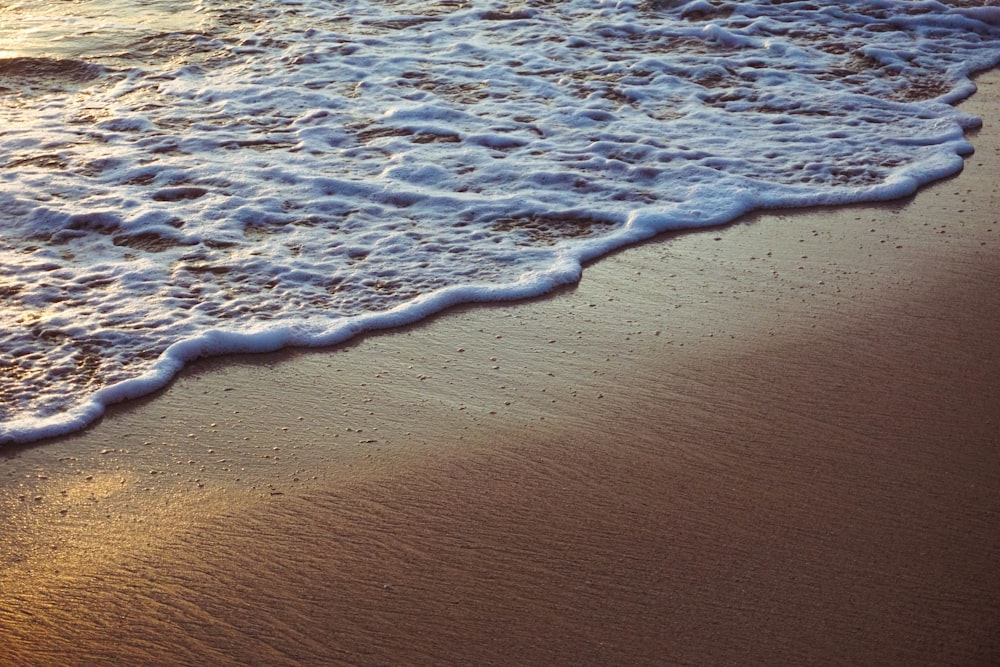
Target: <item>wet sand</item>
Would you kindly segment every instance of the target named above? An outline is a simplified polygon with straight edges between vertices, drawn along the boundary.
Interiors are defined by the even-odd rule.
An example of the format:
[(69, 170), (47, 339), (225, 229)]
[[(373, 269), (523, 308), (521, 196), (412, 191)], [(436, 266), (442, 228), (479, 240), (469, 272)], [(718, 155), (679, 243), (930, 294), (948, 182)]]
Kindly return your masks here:
[(0, 453), (0, 664), (331, 665), (998, 664), (1000, 654), (1000, 73), (993, 71), (963, 108), (986, 119), (964, 172), (904, 200), (881, 205), (759, 214), (722, 229), (666, 237), (589, 265), (579, 285), (528, 303), (461, 307), (404, 330), (369, 335), (337, 349), (199, 361), (159, 395), (112, 409), (103, 421), (79, 435)]

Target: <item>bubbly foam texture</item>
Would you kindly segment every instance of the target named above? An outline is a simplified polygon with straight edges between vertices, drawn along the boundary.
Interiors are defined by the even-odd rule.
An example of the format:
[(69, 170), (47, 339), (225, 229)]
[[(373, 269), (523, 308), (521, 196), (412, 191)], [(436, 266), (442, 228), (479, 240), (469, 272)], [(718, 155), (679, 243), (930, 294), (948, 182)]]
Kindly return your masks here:
[[(161, 3), (162, 21), (121, 19), (100, 39), (73, 50), (50, 40), (0, 43), (0, 178), (0, 441), (27, 441), (83, 427), (113, 402), (151, 392), (166, 383), (186, 361), (203, 355), (338, 343), (363, 330), (409, 323), (456, 302), (527, 297), (577, 279), (582, 261), (663, 231), (724, 223), (753, 208), (879, 200), (911, 194), (919, 185), (955, 172), (971, 149), (962, 132), (977, 122), (950, 105), (973, 91), (968, 75), (1000, 61), (998, 8), (975, 3), (874, 0), (847, 3), (551, 0), (529, 2), (240, 0), (231, 2)], [(59, 3), (68, 30), (108, 23), (118, 10), (112, 3)], [(91, 12), (74, 23), (74, 6)]]

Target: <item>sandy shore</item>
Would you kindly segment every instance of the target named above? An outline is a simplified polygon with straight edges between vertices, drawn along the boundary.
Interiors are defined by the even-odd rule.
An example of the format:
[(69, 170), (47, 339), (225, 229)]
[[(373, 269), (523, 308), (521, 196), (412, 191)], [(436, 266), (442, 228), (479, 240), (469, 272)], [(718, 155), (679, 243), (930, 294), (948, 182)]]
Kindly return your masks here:
[(760, 214), (724, 229), (667, 238), (618, 253), (587, 268), (581, 284), (533, 303), (459, 308), (415, 327), (365, 337), (339, 349), (210, 360), (194, 365), (164, 393), (118, 408), (83, 434), (0, 454), (0, 664), (327, 665), (1000, 664), (1000, 72), (993, 71), (963, 108), (986, 119), (964, 173), (905, 200), (882, 205)]

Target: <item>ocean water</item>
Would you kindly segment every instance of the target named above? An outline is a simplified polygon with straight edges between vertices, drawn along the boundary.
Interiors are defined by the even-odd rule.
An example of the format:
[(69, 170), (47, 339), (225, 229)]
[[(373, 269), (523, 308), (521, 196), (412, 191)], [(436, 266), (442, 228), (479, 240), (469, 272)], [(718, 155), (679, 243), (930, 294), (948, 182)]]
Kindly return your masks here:
[(470, 0), (65, 0), (0, 4), (0, 442), (26, 442), (83, 428), (109, 405), (162, 387), (187, 361), (203, 355), (334, 344), (366, 330), (409, 323), (457, 302), (525, 298), (579, 278), (581, 262), (667, 230), (723, 224), (754, 208), (890, 199), (957, 171), (971, 147), (962, 134), (978, 121), (951, 106), (974, 91), (969, 74), (1000, 63), (1000, 7), (989, 3), (912, 0), (805, 1), (539, 0), (506, 3)]

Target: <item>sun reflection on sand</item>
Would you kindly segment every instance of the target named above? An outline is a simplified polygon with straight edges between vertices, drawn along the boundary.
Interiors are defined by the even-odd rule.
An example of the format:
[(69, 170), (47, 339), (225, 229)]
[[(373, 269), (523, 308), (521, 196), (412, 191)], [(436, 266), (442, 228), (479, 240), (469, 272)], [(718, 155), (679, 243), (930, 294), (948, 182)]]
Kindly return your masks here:
[(122, 554), (138, 554), (155, 539), (178, 534), (209, 513), (222, 511), (222, 500), (216, 489), (198, 489), (199, 493), (181, 492), (169, 483), (164, 484), (136, 470), (109, 469), (101, 471), (90, 468), (53, 474), (43, 471), (22, 471), (21, 479), (0, 489), (0, 508), (11, 536), (0, 551), (0, 581), (6, 580), (5, 591), (8, 595), (30, 599), (34, 582), (50, 581), (67, 576), (78, 576), (121, 560)]

